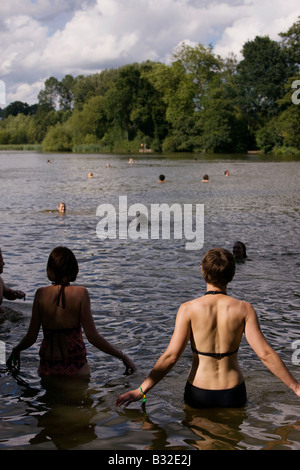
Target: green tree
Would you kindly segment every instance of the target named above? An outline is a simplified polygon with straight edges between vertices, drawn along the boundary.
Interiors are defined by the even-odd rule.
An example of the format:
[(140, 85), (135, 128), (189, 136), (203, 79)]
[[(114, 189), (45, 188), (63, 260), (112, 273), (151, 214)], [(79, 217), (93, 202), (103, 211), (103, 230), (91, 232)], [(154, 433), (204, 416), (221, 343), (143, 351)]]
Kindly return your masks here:
[(259, 121), (270, 118), (277, 114), (279, 109), (276, 101), (284, 95), (284, 85), (288, 77), (288, 71), (286, 57), (278, 43), (270, 39), (266, 36), (262, 37), (257, 36), (253, 41), (249, 41), (245, 43), (242, 50), (244, 58), (237, 66), (236, 82), (238, 89), (238, 97), (239, 103), (242, 109), (249, 117), (249, 121), (253, 125)]
[(131, 120), (131, 115), (139, 86), (140, 74), (137, 63), (120, 68), (119, 77), (112, 88), (109, 89), (105, 96), (106, 108), (106, 113), (112, 127), (120, 136), (123, 135), (127, 140), (131, 140), (135, 135), (136, 130), (132, 121)]
[(93, 96), (83, 106), (82, 110), (76, 109), (73, 112), (72, 116), (70, 117), (69, 124), (73, 130), (74, 140), (76, 144), (84, 143), (88, 135), (89, 142), (93, 138), (95, 142), (102, 138), (107, 130), (107, 121), (105, 111), (105, 98), (102, 96)]
[(300, 105), (293, 105), (288, 108), (282, 112), (278, 119), (278, 125), (281, 131), (281, 134), (283, 138), (283, 146), (292, 147), (300, 151)]
[(1, 135), (0, 142), (3, 144), (20, 144), (35, 143), (35, 136), (33, 132), (33, 117), (29, 115), (19, 113), (16, 115), (10, 115), (0, 123)]
[(66, 75), (60, 82), (56, 77), (51, 77), (46, 80), (44, 85), (44, 89), (39, 92), (38, 99), (38, 104), (40, 108), (43, 108), (48, 111), (54, 110), (69, 111), (73, 110), (74, 100), (74, 94), (73, 89), (74, 89), (76, 80), (70, 75)]
[(103, 70), (101, 73), (84, 76), (81, 75), (76, 78), (73, 89), (74, 97), (74, 108), (81, 110), (85, 102), (86, 102), (91, 98), (97, 96), (104, 96), (108, 90), (112, 87), (118, 78), (119, 74), (119, 69), (109, 69), (107, 70)]
[(136, 132), (142, 140), (147, 142), (147, 145), (156, 150), (161, 150), (161, 144), (167, 133), (166, 110), (166, 106), (163, 100), (163, 94), (154, 87), (149, 79), (156, 64), (152, 62), (148, 61), (141, 64), (139, 68), (140, 75), (139, 79), (139, 83), (136, 96), (131, 113), (130, 119)]
[(74, 79), (72, 75), (66, 75), (62, 80), (60, 84), (59, 85), (59, 104), (60, 110), (65, 111), (72, 111), (72, 110), (74, 106), (74, 88), (76, 80)]
[(224, 81), (224, 77), (221, 75), (212, 80), (206, 91), (203, 95), (201, 101), (201, 111), (198, 118), (197, 127), (199, 130), (201, 148), (207, 152), (217, 153), (240, 152), (245, 152), (247, 149), (247, 122), (243, 114), (237, 106), (231, 96), (230, 86)]
[(48, 152), (55, 152), (55, 151), (59, 152), (72, 151), (73, 143), (73, 135), (72, 130), (68, 124), (69, 123), (58, 123), (54, 126), (50, 127), (42, 143), (42, 147), (43, 151)]
[(199, 116), (202, 111), (202, 97), (214, 76), (219, 73), (221, 65), (219, 58), (215, 57), (210, 47), (207, 48), (200, 44), (194, 47), (187, 45), (184, 42), (175, 52), (173, 56), (173, 61), (171, 65), (168, 69), (160, 67), (160, 78), (157, 72), (155, 82), (159, 89), (163, 89), (164, 102), (167, 104), (166, 114), (166, 118), (171, 127), (168, 135), (164, 142), (163, 149), (173, 151), (192, 151), (200, 148), (201, 138), (199, 134)]
[(281, 46), (288, 59), (288, 63), (291, 70), (291, 75), (295, 75), (299, 73), (300, 67), (300, 19), (290, 27), (287, 32), (279, 33), (282, 38), (281, 42)]
[(13, 116), (17, 116), (18, 114), (22, 114), (27, 115), (31, 113), (31, 107), (26, 103), (24, 103), (20, 101), (16, 101), (11, 103), (5, 108), (4, 113), (4, 118), (5, 118), (11, 115)]
[(50, 109), (46, 106), (40, 106), (39, 104), (37, 112), (35, 116), (33, 116), (35, 127), (36, 138), (36, 142), (41, 143), (45, 137), (49, 128), (56, 125), (58, 123), (62, 123), (68, 120), (71, 114), (70, 112), (56, 111), (54, 109)]
[(46, 79), (44, 89), (39, 92), (38, 97), (38, 102), (39, 106), (48, 111), (55, 110), (59, 109), (60, 86), (60, 83), (58, 79), (54, 77), (49, 77), (51, 78)]

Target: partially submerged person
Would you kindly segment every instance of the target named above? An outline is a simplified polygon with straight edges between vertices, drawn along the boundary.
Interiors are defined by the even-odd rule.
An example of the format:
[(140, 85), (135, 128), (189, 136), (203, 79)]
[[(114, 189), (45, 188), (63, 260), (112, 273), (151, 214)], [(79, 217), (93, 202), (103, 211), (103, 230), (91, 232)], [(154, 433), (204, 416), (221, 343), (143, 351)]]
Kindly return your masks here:
[(246, 246), (243, 242), (239, 241), (237, 241), (234, 243), (233, 250), (233, 254), (236, 260), (237, 259), (243, 259), (247, 258), (246, 247)]
[(161, 174), (159, 177), (158, 183), (159, 182), (160, 183), (164, 183), (165, 181), (165, 175)]
[(66, 210), (66, 204), (64, 202), (60, 202), (58, 205), (57, 209), (60, 214), (65, 214)]
[(244, 406), (248, 400), (243, 375), (237, 360), (237, 354), (243, 333), (249, 344), (267, 368), (293, 391), (300, 398), (300, 385), (288, 370), (277, 354), (267, 342), (260, 329), (258, 319), (254, 309), (249, 303), (234, 298), (227, 295), (227, 284), (233, 279), (235, 272), (235, 261), (231, 252), (221, 248), (215, 248), (206, 253), (202, 262), (202, 274), (206, 283), (206, 291), (203, 296), (187, 302), (181, 305), (178, 311), (173, 335), (167, 349), (158, 360), (149, 375), (142, 383), (139, 388), (120, 395), (116, 401), (116, 406), (127, 405), (144, 397), (174, 366), (190, 341), (193, 354), (192, 366), (189, 372), (185, 388), (184, 399), (186, 404), (193, 408), (226, 407), (234, 408)]
[(202, 182), (209, 182), (209, 176), (206, 174), (204, 175), (203, 176)]
[(40, 349), (40, 356), (39, 373), (41, 377), (64, 376), (74, 377), (83, 376), (89, 376), (90, 370), (87, 360), (86, 350), (82, 334), (82, 327), (88, 341), (101, 351), (122, 360), (127, 369), (135, 370), (135, 366), (128, 356), (108, 342), (97, 332), (91, 311), (88, 291), (83, 286), (70, 286), (71, 282), (75, 281), (78, 273), (78, 266), (76, 258), (71, 250), (65, 247), (56, 247), (50, 254), (47, 265), (47, 275), (52, 284), (38, 289), (35, 294), (30, 324), (26, 334), (17, 346), (13, 350), (7, 362), (8, 367), (20, 367), (20, 352), (30, 347), (35, 343), (41, 326), (43, 330), (43, 339)]
[(1, 274), (3, 273), (3, 269), (5, 265), (5, 263), (3, 257), (1, 247), (0, 250), (0, 314), (2, 310), (1, 304), (2, 306), (3, 298), (7, 300), (15, 300), (24, 298), (25, 300), (25, 294), (23, 291), (19, 290), (14, 290), (7, 286), (2, 278)]

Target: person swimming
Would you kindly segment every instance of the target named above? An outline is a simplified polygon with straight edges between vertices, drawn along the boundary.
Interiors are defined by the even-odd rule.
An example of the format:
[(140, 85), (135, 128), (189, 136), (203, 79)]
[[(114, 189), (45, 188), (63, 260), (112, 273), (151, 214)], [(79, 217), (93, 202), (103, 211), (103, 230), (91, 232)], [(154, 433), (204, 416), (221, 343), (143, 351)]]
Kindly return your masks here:
[(247, 258), (246, 247), (246, 246), (243, 242), (239, 241), (236, 241), (233, 246), (233, 254), (236, 260), (237, 259), (243, 259)]
[(66, 204), (64, 202), (60, 202), (57, 207), (58, 212), (63, 215), (66, 213)]

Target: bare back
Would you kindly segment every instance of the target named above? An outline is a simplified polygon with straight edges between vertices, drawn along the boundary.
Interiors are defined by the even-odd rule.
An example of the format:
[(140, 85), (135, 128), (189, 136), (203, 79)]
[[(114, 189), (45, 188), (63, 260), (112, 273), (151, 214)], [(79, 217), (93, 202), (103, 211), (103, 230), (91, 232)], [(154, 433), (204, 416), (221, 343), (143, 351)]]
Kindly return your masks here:
[[(189, 376), (188, 381), (197, 387), (207, 389), (225, 389), (234, 387), (242, 382), (243, 376), (237, 361), (237, 351), (244, 331), (246, 311), (243, 302), (223, 294), (217, 295), (207, 295), (191, 301), (186, 304), (190, 321), (191, 333), (191, 347), (198, 352), (193, 352), (193, 361)], [(224, 356), (218, 357), (209, 356), (199, 353), (217, 354), (229, 354)]]
[(42, 326), (47, 329), (62, 329), (79, 327), (80, 323), (80, 319), (83, 297), (83, 288), (78, 286), (71, 286), (69, 285), (64, 287), (65, 303), (64, 309), (62, 306), (62, 299), (59, 300), (59, 304), (57, 305), (61, 286), (56, 285), (52, 285), (39, 289), (37, 292), (36, 298), (37, 306)]

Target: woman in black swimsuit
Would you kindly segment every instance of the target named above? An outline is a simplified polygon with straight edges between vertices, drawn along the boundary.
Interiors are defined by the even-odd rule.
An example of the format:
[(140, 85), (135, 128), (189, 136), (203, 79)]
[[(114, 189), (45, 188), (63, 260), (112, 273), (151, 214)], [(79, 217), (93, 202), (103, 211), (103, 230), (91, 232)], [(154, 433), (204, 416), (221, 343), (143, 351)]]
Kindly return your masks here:
[(160, 357), (149, 375), (137, 389), (123, 394), (116, 401), (116, 406), (127, 405), (143, 397), (152, 388), (168, 373), (179, 359), (187, 344), (190, 340), (193, 353), (192, 365), (188, 376), (184, 395), (185, 403), (194, 408), (221, 407), (240, 407), (245, 405), (247, 400), (246, 389), (242, 372), (237, 360), (237, 353), (243, 333), (252, 348), (269, 370), (291, 389), (300, 398), (300, 385), (265, 339), (260, 329), (256, 313), (250, 304), (236, 299), (227, 295), (227, 284), (233, 279), (235, 272), (235, 262), (233, 254), (227, 250), (220, 248), (215, 248), (207, 252), (202, 262), (202, 274), (207, 285), (205, 295), (181, 305), (177, 314), (174, 332), (166, 350)]

